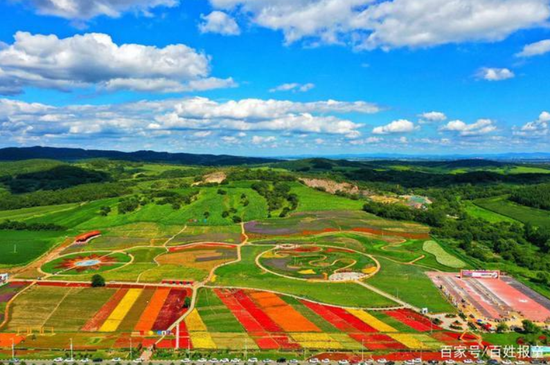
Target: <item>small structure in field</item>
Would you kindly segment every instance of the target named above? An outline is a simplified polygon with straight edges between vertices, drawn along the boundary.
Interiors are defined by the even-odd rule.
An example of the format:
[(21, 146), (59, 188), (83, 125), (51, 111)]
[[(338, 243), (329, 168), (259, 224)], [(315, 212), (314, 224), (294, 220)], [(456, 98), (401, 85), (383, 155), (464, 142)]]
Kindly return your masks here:
[(0, 285), (2, 285), (8, 282), (9, 278), (9, 274), (7, 273), (0, 273)]
[(101, 232), (97, 230), (89, 232), (76, 236), (75, 239), (75, 243), (83, 244), (88, 242), (92, 239), (99, 237), (101, 234)]

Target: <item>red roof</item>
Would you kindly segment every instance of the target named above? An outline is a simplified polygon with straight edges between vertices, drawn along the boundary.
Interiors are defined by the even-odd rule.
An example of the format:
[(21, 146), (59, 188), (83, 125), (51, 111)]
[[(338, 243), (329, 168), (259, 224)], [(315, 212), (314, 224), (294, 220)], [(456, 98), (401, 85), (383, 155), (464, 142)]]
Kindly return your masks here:
[(91, 238), (95, 237), (101, 234), (101, 232), (96, 230), (97, 231), (93, 231), (82, 234), (75, 237), (75, 241), (81, 242), (82, 241), (86, 241)]

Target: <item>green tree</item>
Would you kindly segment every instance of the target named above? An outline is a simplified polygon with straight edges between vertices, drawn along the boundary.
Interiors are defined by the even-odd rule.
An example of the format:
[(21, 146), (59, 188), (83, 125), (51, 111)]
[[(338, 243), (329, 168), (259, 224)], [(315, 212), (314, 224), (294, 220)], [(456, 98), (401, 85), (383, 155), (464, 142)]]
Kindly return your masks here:
[(496, 329), (496, 332), (499, 333), (503, 333), (508, 331), (509, 330), (509, 326), (506, 323), (502, 322), (500, 323), (499, 323)]
[(91, 280), (91, 286), (95, 288), (96, 287), (104, 287), (105, 285), (105, 280), (101, 275), (97, 274), (94, 274)]
[(541, 329), (537, 326), (531, 321), (527, 319), (526, 319), (522, 321), (522, 323), (524, 332), (528, 334), (535, 334), (539, 332), (540, 330)]

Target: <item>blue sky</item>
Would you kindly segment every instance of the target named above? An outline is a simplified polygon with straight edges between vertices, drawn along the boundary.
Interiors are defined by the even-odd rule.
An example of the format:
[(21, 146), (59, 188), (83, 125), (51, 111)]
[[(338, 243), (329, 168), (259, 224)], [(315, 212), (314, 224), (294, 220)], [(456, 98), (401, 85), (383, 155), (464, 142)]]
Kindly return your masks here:
[(396, 153), (433, 154), (549, 151), (550, 95), (550, 1), (540, 0), (265, 0), (0, 0), (0, 147), (41, 145), (132, 150), (143, 149), (257, 155)]

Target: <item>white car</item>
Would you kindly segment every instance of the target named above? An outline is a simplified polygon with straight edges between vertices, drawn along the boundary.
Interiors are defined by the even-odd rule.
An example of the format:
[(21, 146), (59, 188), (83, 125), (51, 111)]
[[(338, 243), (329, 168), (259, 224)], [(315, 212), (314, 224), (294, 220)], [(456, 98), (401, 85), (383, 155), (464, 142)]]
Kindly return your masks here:
[(139, 358), (135, 359), (132, 361), (135, 363), (142, 363), (143, 361), (143, 359)]
[(511, 365), (513, 364), (512, 361), (508, 360), (503, 360), (502, 363), (504, 365)]
[(414, 360), (408, 360), (404, 361), (404, 364), (407, 365), (412, 365), (416, 364), (414, 362)]
[(250, 363), (254, 363), (258, 362), (258, 359), (256, 358), (252, 358), (248, 359), (248, 362)]
[(263, 363), (270, 363), (273, 361), (270, 359), (265, 359), (264, 358)]
[(316, 358), (311, 358), (310, 360), (309, 358), (309, 363), (316, 364), (320, 362), (320, 360)]
[(220, 360), (220, 363), (229, 363), (229, 359), (228, 358), (224, 358)]
[(446, 359), (445, 364), (450, 365), (457, 363), (453, 360), (447, 360)]
[(519, 365), (524, 365), (525, 363), (525, 362), (521, 360), (518, 360), (514, 362), (514, 364)]
[(75, 362), (75, 359), (69, 358), (68, 358), (63, 361), (66, 363), (71, 363)]
[(64, 361), (64, 359), (59, 357), (57, 359), (56, 357), (53, 361), (57, 363), (60, 363)]
[(326, 358), (320, 361), (324, 364), (329, 364), (330, 363), (330, 359), (329, 359)]
[(297, 364), (298, 362), (298, 360), (294, 359), (292, 359), (288, 362), (292, 364)]
[(231, 359), (231, 363), (238, 363), (242, 361), (238, 358), (233, 358), (235, 359)]
[(200, 359), (196, 361), (199, 363), (204, 363), (208, 361), (207, 359), (203, 358)]
[(341, 360), (337, 363), (340, 365), (349, 365), (349, 361), (347, 360)]
[(486, 361), (481, 359), (479, 359), (476, 361), (476, 365), (477, 364), (481, 365), (486, 364)]
[(189, 363), (192, 361), (188, 358), (185, 358), (181, 360), (181, 363)]
[(87, 363), (91, 361), (87, 358), (83, 358), (85, 359), (81, 359), (80, 362), (81, 363)]
[(382, 364), (388, 363), (387, 362), (387, 360), (383, 358), (380, 359), (379, 360), (378, 358), (377, 363)]
[(208, 361), (211, 363), (218, 363), (219, 361), (217, 358), (213, 358)]
[(119, 357), (118, 357), (111, 359), (111, 362), (120, 362), (123, 360)]
[(422, 359), (420, 358), (417, 358), (413, 359), (413, 362), (416, 364), (420, 364), (422, 363)]
[(467, 364), (473, 364), (473, 360), (469, 359), (466, 359), (462, 361), (464, 362), (462, 363)]

